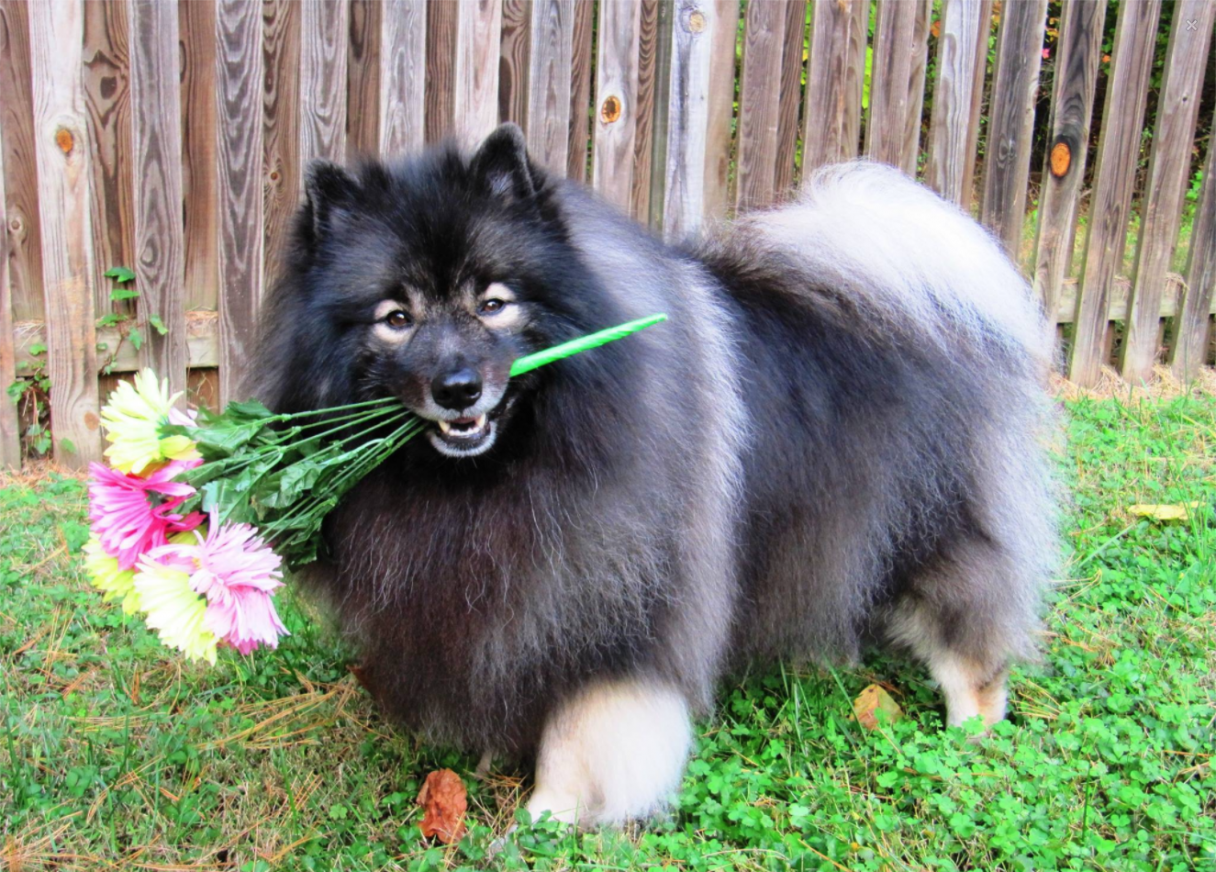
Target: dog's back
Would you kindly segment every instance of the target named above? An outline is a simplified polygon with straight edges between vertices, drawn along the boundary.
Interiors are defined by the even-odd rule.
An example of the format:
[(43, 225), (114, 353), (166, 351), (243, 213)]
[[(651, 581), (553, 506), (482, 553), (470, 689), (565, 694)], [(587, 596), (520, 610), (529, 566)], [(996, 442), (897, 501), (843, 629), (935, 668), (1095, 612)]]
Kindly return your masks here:
[(740, 377), (754, 437), (746, 456), (747, 506), (741, 566), (743, 597), (735, 650), (749, 654), (851, 658), (874, 631), (912, 648), (946, 686), (957, 679), (969, 689), (947, 692), (952, 723), (979, 713), (991, 721), (1003, 715), (1003, 696), (979, 689), (1003, 687), (1003, 673), (1012, 658), (1032, 655), (1039, 594), (1052, 566), (1055, 539), (1049, 481), (1041, 443), (1047, 335), (1025, 284), (991, 238), (969, 218), (890, 168), (861, 162), (821, 170), (797, 204), (742, 219), (701, 252), (709, 268), (726, 289), (742, 335)]

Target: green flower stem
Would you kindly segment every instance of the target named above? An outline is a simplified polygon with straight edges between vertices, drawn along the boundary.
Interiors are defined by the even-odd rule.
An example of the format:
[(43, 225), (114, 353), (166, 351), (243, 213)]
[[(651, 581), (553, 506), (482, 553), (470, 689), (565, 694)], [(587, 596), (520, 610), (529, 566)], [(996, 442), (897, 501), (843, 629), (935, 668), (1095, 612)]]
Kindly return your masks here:
[[(342, 422), (327, 430), (285, 444), (280, 443), (281, 447), (289, 449), (304, 443), (321, 439), (344, 430), (360, 425), (393, 423), (399, 418), (410, 414), (402, 407), (398, 405), (394, 408), (388, 408), (335, 420)], [(360, 431), (335, 443), (340, 444), (359, 438), (362, 434)], [(328, 419), (322, 423), (330, 424), (335, 423), (334, 419)], [(323, 422), (310, 425), (302, 425), (300, 429), (311, 426), (317, 426)]]
[(343, 411), (380, 405), (386, 405), (394, 401), (394, 396), (363, 401), (355, 403), (291, 413), (283, 413), (271, 417), (277, 421), (284, 421)]
[(667, 315), (660, 313), (596, 332), (517, 359), (512, 365), (510, 375), (514, 377), (548, 364), (626, 337), (668, 319)]

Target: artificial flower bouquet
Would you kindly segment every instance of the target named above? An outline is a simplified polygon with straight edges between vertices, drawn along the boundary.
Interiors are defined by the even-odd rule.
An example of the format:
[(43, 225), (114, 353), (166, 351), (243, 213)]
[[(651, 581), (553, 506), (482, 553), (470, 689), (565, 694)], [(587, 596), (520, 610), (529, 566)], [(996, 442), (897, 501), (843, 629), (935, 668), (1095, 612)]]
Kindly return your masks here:
[[(322, 520), (355, 484), (426, 426), (393, 397), (292, 414), (275, 414), (256, 401), (229, 403), (222, 413), (179, 410), (177, 399), (149, 368), (113, 391), (102, 411), (109, 465), (90, 463), (89, 501), (90, 537), (84, 548), (86, 574), (107, 601), (117, 601), (128, 615), (139, 611), (165, 644), (192, 658), (215, 663), (222, 645), (247, 655), (261, 647), (275, 648), (287, 631), (276, 610), (272, 596), (284, 585), (283, 572), (316, 560)], [(511, 377), (635, 333), (667, 318), (659, 314), (594, 333), (515, 360)]]

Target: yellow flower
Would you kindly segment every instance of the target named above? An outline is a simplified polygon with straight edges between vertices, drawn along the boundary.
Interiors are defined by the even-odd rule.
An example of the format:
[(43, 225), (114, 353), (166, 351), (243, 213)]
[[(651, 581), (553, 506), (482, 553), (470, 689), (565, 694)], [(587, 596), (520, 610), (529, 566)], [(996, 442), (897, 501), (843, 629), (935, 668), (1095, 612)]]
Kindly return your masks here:
[(140, 475), (151, 465), (174, 460), (190, 460), (200, 457), (193, 441), (184, 436), (161, 436), (161, 428), (169, 423), (170, 411), (181, 393), (169, 395), (167, 380), (159, 383), (152, 369), (145, 369), (135, 375), (134, 384), (121, 382), (100, 412), (110, 446), (104, 451), (112, 466), (120, 471)]
[(207, 602), (206, 598), (191, 588), (189, 571), (174, 565), (167, 565), (145, 556), (140, 561), (134, 580), (134, 587), (140, 599), (140, 608), (145, 612), (147, 625), (156, 631), (162, 642), (181, 651), (190, 659), (205, 659), (214, 666), (217, 659), (217, 637), (203, 626)]
[(106, 602), (120, 599), (124, 613), (131, 614), (139, 609), (139, 596), (134, 587), (135, 571), (119, 569), (117, 560), (105, 552), (97, 536), (92, 534), (84, 547), (84, 566), (91, 585), (103, 592), (103, 598)]

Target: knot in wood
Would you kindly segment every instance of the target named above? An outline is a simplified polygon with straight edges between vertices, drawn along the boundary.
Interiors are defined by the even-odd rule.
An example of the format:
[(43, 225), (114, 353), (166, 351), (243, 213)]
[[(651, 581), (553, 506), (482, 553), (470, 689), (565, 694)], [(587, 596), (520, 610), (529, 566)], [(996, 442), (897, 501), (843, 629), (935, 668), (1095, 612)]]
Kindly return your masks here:
[(1067, 174), (1071, 163), (1071, 150), (1069, 144), (1065, 141), (1061, 140), (1056, 142), (1053, 146), (1050, 153), (1050, 168), (1053, 176), (1057, 178), (1061, 178)]
[(74, 139), (71, 131), (64, 127), (59, 127), (55, 134), (55, 140), (57, 145), (65, 155), (70, 153), (74, 144)]
[(687, 26), (687, 30), (693, 33), (700, 33), (704, 31), (706, 23), (704, 13), (699, 9), (695, 9), (688, 15)]
[(616, 96), (610, 94), (604, 101), (601, 107), (600, 115), (603, 122), (609, 124), (616, 122), (620, 118), (622, 111), (622, 104), (620, 99)]

